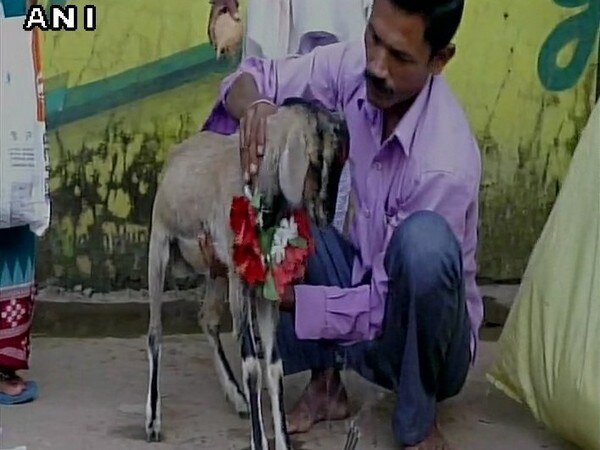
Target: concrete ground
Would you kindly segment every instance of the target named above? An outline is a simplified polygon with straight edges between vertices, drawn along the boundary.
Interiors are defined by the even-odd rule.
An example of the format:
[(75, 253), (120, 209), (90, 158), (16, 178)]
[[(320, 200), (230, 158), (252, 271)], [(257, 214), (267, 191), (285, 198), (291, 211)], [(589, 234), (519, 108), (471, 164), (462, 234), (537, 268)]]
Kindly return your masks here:
[[(28, 450), (51, 450), (248, 449), (249, 423), (237, 417), (230, 406), (225, 403), (213, 369), (210, 348), (202, 335), (173, 335), (165, 338), (162, 379), (164, 443), (148, 445), (144, 439), (143, 415), (148, 371), (143, 337), (125, 339), (111, 338), (56, 338), (38, 337), (34, 339), (31, 369), (25, 377), (38, 381), (41, 397), (30, 405), (0, 408), (0, 423), (2, 427), (1, 449), (8, 449), (23, 446)], [(481, 344), (480, 357), (462, 394), (444, 405), (442, 422), (445, 433), (456, 450), (565, 449), (571, 448), (536, 424), (529, 413), (494, 389), (484, 380), (484, 372), (494, 359), (495, 343), (487, 341)], [(389, 426), (389, 418), (393, 398), (349, 373), (345, 377), (356, 409), (361, 411), (360, 429), (362, 436), (358, 449), (395, 449)], [(295, 448), (304, 450), (321, 449), (342, 449), (347, 423), (321, 423), (311, 433), (294, 438)], [(286, 379), (286, 398), (288, 407), (298, 395), (306, 378), (305, 373)], [(238, 354), (229, 339), (226, 346), (228, 354)]]

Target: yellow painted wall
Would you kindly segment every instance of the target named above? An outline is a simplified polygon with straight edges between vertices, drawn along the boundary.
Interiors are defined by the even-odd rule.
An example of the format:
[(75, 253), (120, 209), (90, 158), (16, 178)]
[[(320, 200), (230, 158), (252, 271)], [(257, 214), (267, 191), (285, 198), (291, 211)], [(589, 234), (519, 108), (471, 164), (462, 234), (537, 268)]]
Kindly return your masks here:
[[(573, 87), (553, 92), (543, 85), (538, 68), (540, 50), (551, 32), (563, 21), (586, 7), (569, 10), (547, 0), (470, 1), (456, 42), (458, 53), (448, 70), (449, 80), (463, 103), (481, 145), (484, 162), (480, 248), (481, 275), (496, 278), (518, 278), (552, 204), (580, 130), (591, 110), (596, 78), (596, 50), (585, 60), (586, 71), (575, 79)], [(81, 283), (102, 289), (145, 284), (147, 234), (153, 191), (168, 146), (185, 138), (203, 122), (224, 72), (223, 65), (213, 71), (192, 70), (187, 82), (74, 121), (69, 121), (49, 131), (52, 172), (53, 218), (51, 232), (41, 244), (42, 256), (39, 269), (41, 277), (56, 276), (71, 284)], [(47, 101), (55, 105), (61, 90), (71, 92), (74, 105), (78, 96), (93, 95), (94, 90), (78, 93), (77, 88), (125, 73), (143, 80), (141, 66), (197, 47), (205, 42), (209, 0), (97, 0), (98, 24), (97, 32), (48, 32), (44, 34), (44, 75), (47, 80)], [(592, 19), (589, 32), (597, 41), (597, 22)], [(561, 54), (562, 64), (568, 63), (570, 48)], [(595, 15), (598, 0), (590, 0), (589, 7)], [(169, 82), (169, 76), (155, 79), (158, 85)], [(68, 3), (82, 5), (87, 2), (77, 0)], [(144, 90), (148, 83), (131, 88)], [(85, 114), (73, 106), (73, 114)]]
[[(100, 289), (145, 285), (148, 226), (155, 185), (167, 150), (174, 143), (182, 140), (198, 128), (212, 103), (220, 82), (226, 72), (208, 72), (187, 83), (91, 116), (50, 129), (51, 190), (53, 203), (52, 229), (40, 246), (41, 256), (38, 270), (41, 278), (55, 277), (70, 285), (81, 283)], [(100, 81), (183, 51), (207, 43), (206, 31), (209, 9), (209, 1), (104, 0), (95, 2), (98, 16), (97, 31), (47, 32), (43, 34), (44, 68), (48, 99), (59, 83), (69, 89)], [(91, 3), (78, 0), (67, 3), (80, 6)], [(223, 63), (233, 67), (236, 61)]]
[(73, 87), (102, 79), (199, 44), (206, 43), (206, 25), (209, 12), (208, 1), (132, 0), (125, 1), (111, 0), (100, 0), (93, 2), (82, 0), (69, 0), (67, 4), (82, 7), (89, 4), (95, 4), (97, 9), (97, 31), (89, 32), (80, 29), (74, 32), (44, 32), (44, 48), (45, 52), (44, 65), (45, 77), (50, 78), (65, 72), (69, 74), (68, 86)]
[[(600, 0), (581, 1), (583, 8), (564, 8), (549, 0), (509, 0), (501, 2), (490, 0), (467, 1), (466, 17), (457, 37), (457, 56), (447, 72), (450, 82), (463, 103), (479, 141), (483, 156), (484, 176), (482, 185), (479, 262), (481, 275), (496, 278), (517, 278), (521, 276), (532, 248), (545, 222), (567, 168), (579, 134), (591, 112), (595, 93), (597, 62), (596, 47), (584, 62), (586, 70), (576, 79), (574, 86), (562, 91), (550, 91), (542, 84), (538, 62), (540, 51), (551, 33), (558, 28), (558, 33), (573, 38), (598, 40), (598, 22), (600, 14)], [(559, 55), (558, 65), (568, 65), (577, 47), (571, 42)], [(577, 18), (577, 33), (563, 33), (565, 19)]]

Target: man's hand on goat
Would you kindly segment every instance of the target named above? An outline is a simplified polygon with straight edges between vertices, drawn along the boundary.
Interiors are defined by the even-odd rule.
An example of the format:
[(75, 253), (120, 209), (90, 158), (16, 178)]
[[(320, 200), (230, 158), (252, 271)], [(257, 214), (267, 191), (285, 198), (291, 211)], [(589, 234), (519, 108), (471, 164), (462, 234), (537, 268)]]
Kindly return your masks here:
[(273, 114), (277, 111), (277, 106), (269, 101), (265, 100), (258, 100), (251, 104), (246, 111), (245, 115), (240, 119), (240, 139), (241, 161), (245, 181), (253, 185), (260, 165), (260, 159), (263, 155), (265, 142), (267, 117)]

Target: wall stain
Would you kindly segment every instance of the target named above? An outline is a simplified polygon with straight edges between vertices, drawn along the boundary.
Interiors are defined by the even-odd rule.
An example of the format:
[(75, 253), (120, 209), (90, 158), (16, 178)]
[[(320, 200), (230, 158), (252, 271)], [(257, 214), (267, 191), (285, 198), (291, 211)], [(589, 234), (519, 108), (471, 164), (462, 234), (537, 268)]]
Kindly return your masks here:
[[(537, 114), (536, 130), (530, 142), (520, 142), (517, 150), (518, 162), (514, 175), (510, 183), (498, 176), (495, 172), (503, 155), (507, 154), (488, 132), (479, 137), (479, 142), (482, 153), (484, 173), (480, 198), (480, 218), (478, 260), (480, 276), (485, 279), (500, 280), (512, 280), (520, 278), (527, 264), (531, 252), (545, 224), (559, 192), (571, 158), (579, 141), (580, 132), (585, 126), (592, 110), (592, 105), (587, 102), (581, 102), (584, 106), (581, 111), (570, 110), (564, 120), (574, 132), (560, 144), (558, 138), (554, 139), (554, 148), (544, 148), (540, 139), (545, 108), (556, 103), (556, 96), (548, 91), (544, 96)], [(590, 98), (595, 86), (595, 72), (589, 71), (582, 81), (582, 89), (578, 90), (576, 95)]]
[[(85, 144), (79, 149), (68, 149), (63, 142), (60, 129), (54, 132), (56, 145), (54, 151), (59, 155), (51, 172), (51, 178), (61, 181), (52, 191), (53, 217), (61, 218), (52, 222), (49, 236), (42, 241), (41, 258), (52, 261), (52, 265), (42, 264), (38, 269), (40, 278), (57, 278), (60, 284), (69, 287), (79, 284), (91, 287), (100, 292), (127, 287), (135, 289), (145, 288), (147, 284), (146, 266), (150, 219), (153, 201), (163, 164), (161, 156), (172, 143), (184, 140), (198, 124), (189, 116), (183, 116), (175, 134), (167, 139), (159, 124), (155, 124), (154, 131), (135, 134), (127, 130), (122, 122), (111, 123), (104, 131), (101, 142), (96, 145)], [(122, 208), (111, 207), (111, 203), (117, 197), (130, 206), (128, 213), (124, 215), (117, 212)], [(81, 257), (89, 261), (89, 270), (81, 270)], [(66, 230), (80, 230), (72, 233)]]

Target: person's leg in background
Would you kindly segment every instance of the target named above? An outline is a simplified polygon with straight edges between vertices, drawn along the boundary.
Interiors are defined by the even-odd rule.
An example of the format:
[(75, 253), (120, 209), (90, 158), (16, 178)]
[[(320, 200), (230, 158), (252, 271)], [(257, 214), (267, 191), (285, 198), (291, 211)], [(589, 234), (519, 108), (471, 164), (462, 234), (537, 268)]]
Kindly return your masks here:
[[(346, 418), (349, 414), (347, 394), (341, 382), (340, 372), (342, 368), (339, 348), (336, 343), (327, 341), (299, 340), (296, 336), (294, 326), (294, 316), (290, 313), (281, 313), (277, 334), (277, 343), (283, 362), (284, 374), (289, 375), (311, 369), (311, 381), (298, 401), (288, 415), (288, 429), (289, 433), (305, 432), (316, 422), (327, 419), (333, 420)], [(354, 250), (333, 227), (318, 229), (313, 226), (311, 231), (315, 246), (315, 252), (308, 260), (305, 282), (312, 285), (324, 285), (346, 287), (350, 287)]]
[(0, 405), (20, 403), (33, 400), (37, 395), (37, 385), (33, 382), (26, 382), (17, 375), (17, 371), (29, 369), (30, 344), (30, 336), (33, 313), (35, 288), (34, 284), (36, 252), (36, 237), (27, 226), (4, 229), (0, 229)]
[(418, 212), (406, 219), (395, 231), (386, 253), (385, 265), (390, 281), (382, 335), (371, 343), (359, 343), (347, 349), (345, 358), (348, 365), (370, 380), (396, 393), (396, 404), (392, 419), (392, 427), (397, 441), (406, 446), (415, 445), (427, 438), (434, 443), (431, 448), (442, 448), (439, 442), (442, 438), (436, 425), (437, 402), (458, 394), (464, 384), (471, 359), (470, 345), (471, 329), (464, 296), (461, 249), (447, 222), (440, 216), (432, 212)]

